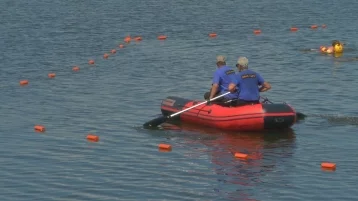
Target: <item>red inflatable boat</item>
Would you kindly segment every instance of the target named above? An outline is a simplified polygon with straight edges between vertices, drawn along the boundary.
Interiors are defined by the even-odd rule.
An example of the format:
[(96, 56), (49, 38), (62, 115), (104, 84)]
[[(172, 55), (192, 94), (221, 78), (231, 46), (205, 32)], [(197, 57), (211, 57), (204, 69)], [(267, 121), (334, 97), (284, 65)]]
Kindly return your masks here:
[[(289, 128), (297, 121), (296, 112), (290, 105), (284, 103), (280, 104), (274, 104), (264, 103), (249, 105), (230, 107), (220, 105), (211, 103), (210, 105), (204, 104), (196, 107), (180, 114), (178, 117), (181, 121), (220, 129), (236, 131), (257, 131), (275, 129), (284, 129)], [(169, 96), (161, 102), (161, 110), (163, 115), (167, 116), (202, 102), (200, 101), (191, 100), (173, 96)]]

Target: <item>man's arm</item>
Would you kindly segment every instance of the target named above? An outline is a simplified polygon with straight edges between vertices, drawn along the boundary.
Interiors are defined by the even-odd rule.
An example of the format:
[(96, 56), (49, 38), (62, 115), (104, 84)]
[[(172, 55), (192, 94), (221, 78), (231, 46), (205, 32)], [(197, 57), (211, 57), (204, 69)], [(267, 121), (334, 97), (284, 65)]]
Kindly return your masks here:
[(212, 85), (210, 92), (209, 100), (215, 97), (215, 96), (219, 90), (220, 77), (218, 71), (215, 71), (213, 76)]
[(271, 87), (270, 83), (266, 82), (263, 78), (259, 73), (257, 73), (258, 83), (258, 84), (262, 86), (259, 88), (259, 92), (263, 92), (267, 91), (271, 89)]
[(263, 81), (263, 83), (259, 90), (260, 92), (264, 92), (270, 90), (271, 88), (271, 87), (270, 83), (269, 83), (265, 81), (264, 83)]
[(209, 100), (215, 97), (215, 96), (218, 91), (219, 85), (215, 83), (214, 85), (213, 83), (211, 90), (210, 91), (210, 95)]

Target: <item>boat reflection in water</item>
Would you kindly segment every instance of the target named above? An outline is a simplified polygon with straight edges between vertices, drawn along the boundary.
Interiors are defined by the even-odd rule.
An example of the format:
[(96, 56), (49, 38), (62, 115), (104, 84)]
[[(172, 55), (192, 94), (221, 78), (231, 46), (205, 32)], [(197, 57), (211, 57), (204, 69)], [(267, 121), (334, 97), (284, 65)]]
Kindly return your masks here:
[[(167, 123), (162, 125), (163, 129), (181, 132), (180, 138), (185, 142), (186, 147), (200, 147), (194, 151), (199, 152), (196, 157), (200, 155), (205, 154), (209, 156), (211, 160), (209, 165), (213, 169), (208, 171), (219, 183), (215, 185), (213, 190), (218, 194), (222, 194), (226, 199), (235, 200), (255, 200), (249, 197), (253, 197), (260, 192), (257, 187), (264, 188), (272, 188), (279, 183), (278, 190), (288, 183), (282, 180), (281, 176), (284, 172), (281, 173), (283, 164), (287, 160), (293, 155), (295, 148), (295, 134), (292, 129), (288, 129), (279, 131), (247, 132), (235, 132), (225, 131), (183, 123), (179, 123), (171, 124)], [(237, 152), (249, 154), (249, 158), (245, 160), (235, 158), (234, 155)], [(269, 180), (266, 182), (262, 182), (262, 179)], [(269, 179), (265, 179), (268, 175)], [(270, 172), (273, 172), (270, 177)]]

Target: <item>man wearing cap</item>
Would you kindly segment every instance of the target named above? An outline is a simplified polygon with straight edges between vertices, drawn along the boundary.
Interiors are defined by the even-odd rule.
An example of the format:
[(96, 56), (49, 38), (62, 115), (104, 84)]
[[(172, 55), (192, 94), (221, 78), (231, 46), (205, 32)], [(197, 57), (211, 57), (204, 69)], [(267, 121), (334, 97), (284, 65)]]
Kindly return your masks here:
[[(260, 74), (248, 69), (248, 59), (245, 57), (239, 57), (236, 66), (240, 72), (236, 74), (236, 81), (231, 83), (230, 82), (229, 89), (231, 92), (237, 91), (239, 98), (237, 105), (242, 105), (258, 103), (260, 98), (259, 92), (264, 92), (271, 89), (271, 85), (263, 79), (263, 78)], [(261, 86), (260, 88), (258, 87)]]
[[(218, 95), (225, 93), (229, 91), (228, 88), (230, 83), (235, 82), (235, 71), (226, 65), (226, 60), (225, 56), (220, 55), (216, 57), (216, 61), (217, 69), (214, 73), (212, 82), (212, 86), (210, 92), (206, 92), (204, 96), (205, 99), (211, 99)], [(225, 102), (229, 100), (235, 99), (239, 98), (237, 93), (231, 93), (221, 98), (217, 99), (216, 102)]]

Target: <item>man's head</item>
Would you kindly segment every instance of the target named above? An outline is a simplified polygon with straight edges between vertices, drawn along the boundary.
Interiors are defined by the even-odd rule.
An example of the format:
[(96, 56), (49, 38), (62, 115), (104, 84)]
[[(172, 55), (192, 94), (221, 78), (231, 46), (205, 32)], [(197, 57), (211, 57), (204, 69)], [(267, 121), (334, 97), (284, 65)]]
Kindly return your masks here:
[(216, 57), (216, 63), (218, 67), (226, 65), (226, 57), (221, 55), (220, 55)]
[(335, 53), (342, 53), (343, 51), (343, 45), (340, 41), (336, 40), (332, 41), (332, 46), (334, 50)]
[(341, 44), (340, 41), (336, 40), (333, 40), (332, 42), (332, 46), (335, 46), (337, 44)]
[(248, 69), (248, 59), (245, 57), (239, 57), (237, 62), (236, 66), (238, 69), (240, 73), (242, 71)]

